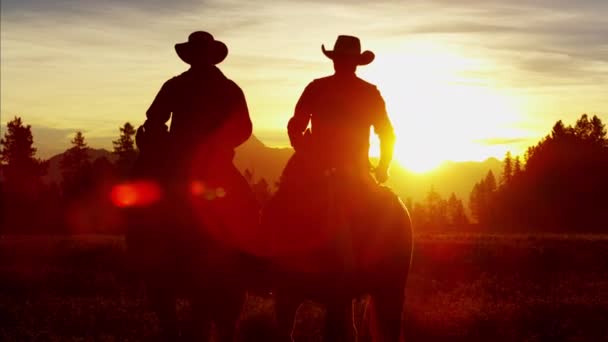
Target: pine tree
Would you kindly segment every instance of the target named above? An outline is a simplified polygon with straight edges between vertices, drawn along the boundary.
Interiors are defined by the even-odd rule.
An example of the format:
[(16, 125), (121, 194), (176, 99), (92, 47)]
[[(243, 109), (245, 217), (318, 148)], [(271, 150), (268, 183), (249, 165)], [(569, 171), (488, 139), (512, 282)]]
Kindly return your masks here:
[(591, 131), (590, 135), (592, 143), (608, 148), (608, 139), (606, 127), (602, 122), (600, 118), (594, 115), (591, 121)]
[(136, 132), (135, 128), (128, 122), (126, 122), (123, 127), (120, 127), (120, 135), (119, 139), (113, 141), (114, 153), (117, 157), (116, 165), (121, 175), (126, 175), (133, 165), (137, 156), (137, 152), (134, 139)]
[(501, 185), (507, 185), (511, 181), (513, 174), (513, 169), (511, 152), (509, 150), (506, 154), (504, 161), (503, 174), (502, 173)]
[(479, 223), (487, 223), (493, 219), (494, 217), (493, 211), (496, 191), (497, 189), (495, 176), (491, 170), (489, 170), (485, 177), (481, 181), (476, 184), (470, 194), (469, 205), (472, 215)]
[(494, 174), (491, 170), (489, 170), (485, 177), (486, 191), (487, 194), (493, 194), (496, 190), (497, 186), (496, 181)]
[(519, 155), (518, 157), (517, 155), (514, 161), (513, 172), (513, 178), (514, 178), (518, 177), (521, 173), (522, 171), (522, 167), (520, 159)]
[(552, 138), (557, 139), (561, 138), (569, 134), (570, 129), (566, 128), (562, 121), (560, 120), (555, 123), (552, 129), (551, 136)]
[(33, 146), (34, 142), (30, 124), (25, 127), (20, 117), (16, 117), (7, 124), (7, 130), (4, 136), (0, 141), (1, 148), (0, 153), (0, 162), (1, 162), (7, 190), (14, 191), (24, 194), (35, 192), (40, 187), (41, 177), (47, 172), (48, 163), (39, 160), (34, 157), (37, 149)]
[(412, 209), (411, 214), (412, 223), (416, 226), (419, 227), (428, 227), (430, 223), (428, 212), (427, 208), (421, 203), (417, 202), (415, 202)]
[(434, 228), (442, 228), (446, 225), (448, 221), (447, 204), (445, 200), (441, 196), (438, 192), (436, 192), (433, 185), (427, 194), (425, 204), (427, 212), (430, 225)]
[(472, 216), (479, 222), (481, 222), (483, 218), (485, 203), (486, 196), (485, 195), (486, 191), (485, 180), (482, 180), (475, 184), (470, 194), (469, 199), (469, 206)]
[(65, 152), (60, 162), (63, 180), (63, 187), (64, 195), (70, 197), (85, 191), (91, 181), (90, 176), (91, 167), (88, 154), (88, 147), (85, 141), (84, 135), (81, 131), (77, 131), (73, 140), (71, 141), (72, 147)]
[(8, 122), (4, 138), (0, 139), (0, 166), (4, 179), (0, 185), (0, 226), (2, 231), (8, 231), (12, 230), (20, 232), (39, 226), (37, 220), (46, 218), (41, 218), (41, 200), (44, 195), (45, 188), (42, 182), (41, 178), (46, 172), (48, 164), (35, 158), (36, 149), (33, 145), (34, 141), (30, 125), (24, 125), (20, 117), (16, 117)]
[(460, 225), (467, 224), (468, 222), (464, 208), (463, 202), (453, 192), (447, 201), (448, 215), (449, 222), (454, 225)]

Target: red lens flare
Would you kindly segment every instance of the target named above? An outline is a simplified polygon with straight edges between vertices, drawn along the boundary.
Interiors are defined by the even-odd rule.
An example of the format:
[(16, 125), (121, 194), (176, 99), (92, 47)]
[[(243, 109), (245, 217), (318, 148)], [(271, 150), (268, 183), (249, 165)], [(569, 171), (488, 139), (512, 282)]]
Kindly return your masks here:
[(190, 185), (190, 191), (193, 196), (201, 196), (205, 193), (206, 189), (206, 188), (205, 184), (201, 181), (192, 181)]
[(151, 205), (159, 201), (161, 197), (161, 189), (157, 183), (149, 181), (139, 181), (133, 182), (119, 184), (113, 187), (110, 194), (110, 199), (114, 205), (121, 208), (136, 207), (143, 207)]

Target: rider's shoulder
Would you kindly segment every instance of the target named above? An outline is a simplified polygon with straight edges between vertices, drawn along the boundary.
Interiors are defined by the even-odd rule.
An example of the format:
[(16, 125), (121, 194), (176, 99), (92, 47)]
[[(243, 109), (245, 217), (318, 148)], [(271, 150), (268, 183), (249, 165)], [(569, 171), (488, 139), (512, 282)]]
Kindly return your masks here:
[(236, 96), (243, 96), (244, 93), (241, 87), (234, 81), (226, 77), (224, 80), (224, 86), (227, 91), (232, 94)]
[(335, 76), (324, 76), (326, 77), (317, 78), (310, 82), (308, 86), (311, 87), (320, 87), (326, 85), (331, 84), (334, 77)]
[(163, 88), (164, 87), (170, 88), (178, 86), (181, 83), (186, 79), (186, 73), (182, 73), (182, 74), (177, 75), (170, 78), (163, 84)]
[(325, 77), (317, 78), (312, 81), (306, 86), (305, 91), (305, 92), (310, 93), (324, 92), (329, 88), (333, 88), (332, 84), (333, 78), (332, 76), (327, 76)]
[(361, 78), (358, 77), (356, 78), (359, 85), (359, 86), (368, 91), (373, 92), (379, 92), (377, 87), (376, 85)]
[(241, 89), (241, 88), (236, 82), (231, 79), (226, 77), (225, 80), (225, 81), (227, 85), (236, 89)]

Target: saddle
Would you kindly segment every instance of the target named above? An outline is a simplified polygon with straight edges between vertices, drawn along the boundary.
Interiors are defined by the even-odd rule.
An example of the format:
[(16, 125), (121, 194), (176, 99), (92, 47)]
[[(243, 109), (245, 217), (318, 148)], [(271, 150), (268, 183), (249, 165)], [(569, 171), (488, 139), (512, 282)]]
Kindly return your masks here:
[(375, 229), (377, 215), (381, 215), (382, 210), (379, 206), (381, 198), (392, 192), (387, 188), (377, 185), (369, 173), (358, 170), (340, 169), (336, 168), (324, 169), (309, 160), (308, 156), (296, 152), (288, 162), (281, 177), (279, 189), (267, 205), (262, 214), (262, 226), (268, 241), (267, 255), (287, 269), (298, 269), (305, 272), (335, 272), (339, 270), (346, 272), (354, 271), (360, 263), (358, 260), (362, 245), (367, 243), (369, 232)]

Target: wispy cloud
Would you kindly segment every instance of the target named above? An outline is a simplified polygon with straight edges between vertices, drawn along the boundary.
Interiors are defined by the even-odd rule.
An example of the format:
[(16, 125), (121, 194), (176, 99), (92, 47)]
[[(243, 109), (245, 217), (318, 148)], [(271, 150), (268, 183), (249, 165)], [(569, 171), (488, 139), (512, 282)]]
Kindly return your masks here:
[(523, 143), (526, 143), (530, 141), (530, 138), (510, 138), (499, 137), (495, 138), (491, 138), (479, 140), (476, 141), (477, 143), (485, 145), (511, 145)]
[[(190, 32), (199, 29), (207, 29), (230, 46), (230, 55), (221, 67), (246, 90), (255, 126), (261, 131), (281, 127), (306, 82), (332, 70), (319, 51), (321, 43), (332, 44), (337, 34), (350, 33), (361, 36), (365, 44), (380, 54), (408, 41), (425, 40), (444, 45), (469, 58), (489, 62), (467, 66), (458, 75), (480, 84), (491, 83), (497, 87), (510, 88), (528, 97), (542, 93), (534, 110), (535, 115), (543, 108), (575, 111), (586, 106), (608, 118), (608, 1), (604, 0), (385, 0), (372, 2), (365, 0), (292, 0), (282, 1), (196, 0), (1, 0), (1, 111), (3, 123), (11, 115), (26, 112), (33, 122), (42, 125), (63, 121), (65, 126), (88, 128), (92, 136), (106, 136), (125, 121), (141, 122), (146, 108), (163, 81), (187, 67), (174, 55), (173, 44), (185, 40)], [(544, 89), (564, 86), (564, 91), (552, 94)], [(269, 140), (280, 139), (271, 134), (267, 134)], [(547, 114), (547, 121), (554, 119)]]

